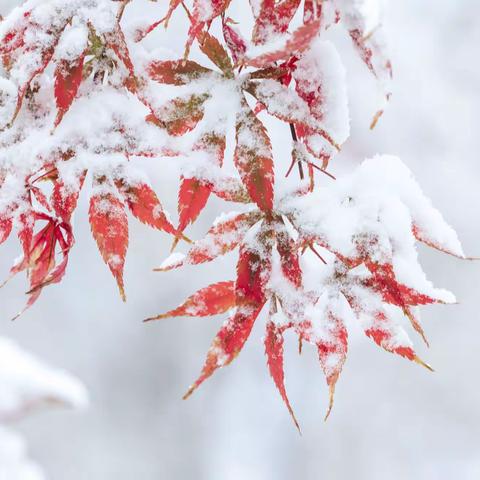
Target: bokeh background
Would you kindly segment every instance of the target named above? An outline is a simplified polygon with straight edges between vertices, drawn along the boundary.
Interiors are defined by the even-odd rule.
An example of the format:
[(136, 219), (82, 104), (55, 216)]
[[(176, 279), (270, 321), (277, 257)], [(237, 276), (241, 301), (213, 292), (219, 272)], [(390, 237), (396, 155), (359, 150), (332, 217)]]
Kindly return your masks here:
[[(171, 240), (132, 221), (131, 242), (126, 265), (127, 305), (120, 301), (113, 279), (99, 256), (87, 223), (87, 195), (83, 195), (76, 218), (77, 245), (72, 253), (68, 273), (61, 285), (46, 289), (38, 303), (14, 324), (8, 320), (24, 303), (25, 279), (20, 277), (0, 291), (0, 334), (14, 338), (24, 347), (56, 365), (60, 365), (82, 379), (90, 391), (91, 407), (82, 413), (62, 412), (42, 413), (23, 421), (19, 427), (29, 441), (31, 456), (43, 466), (52, 480), (170, 480), (336, 479), (377, 480), (383, 479), (467, 480), (480, 478), (480, 363), (479, 334), (480, 263), (458, 260), (420, 247), (424, 268), (437, 286), (451, 289), (458, 297), (459, 305), (425, 307), (422, 314), (431, 349), (416, 341), (418, 353), (436, 368), (434, 373), (382, 351), (357, 331), (351, 332), (350, 354), (337, 387), (335, 407), (327, 423), (323, 421), (328, 399), (327, 389), (313, 347), (298, 357), (294, 336), (287, 337), (286, 367), (287, 389), (302, 426), (302, 436), (298, 435), (265, 367), (261, 318), (239, 359), (208, 381), (186, 402), (180, 397), (199, 372), (208, 346), (223, 319), (173, 319), (144, 326), (141, 319), (172, 307), (209, 280), (230, 279), (233, 256), (206, 266), (161, 274), (150, 271), (166, 256)], [(399, 155), (410, 167), (427, 195), (456, 229), (469, 255), (480, 255), (480, 165), (477, 158), (480, 150), (480, 65), (477, 54), (480, 43), (480, 3), (476, 0), (404, 0), (386, 2), (385, 22), (395, 74), (394, 94), (389, 108), (373, 133), (368, 128), (375, 105), (375, 85), (342, 31), (334, 32), (348, 72), (352, 135), (343, 153), (332, 163), (332, 171), (338, 175), (378, 152)], [(176, 185), (165, 161), (147, 165), (163, 201), (170, 211), (175, 211)], [(213, 218), (226, 207), (214, 201), (190, 234), (195, 239), (204, 233)], [(5, 275), (18, 251), (14, 241), (1, 247), (0, 274)], [(18, 1), (0, 0), (0, 13), (4, 14)], [(167, 48), (182, 50), (182, 38)], [(146, 15), (147, 4), (138, 13)]]

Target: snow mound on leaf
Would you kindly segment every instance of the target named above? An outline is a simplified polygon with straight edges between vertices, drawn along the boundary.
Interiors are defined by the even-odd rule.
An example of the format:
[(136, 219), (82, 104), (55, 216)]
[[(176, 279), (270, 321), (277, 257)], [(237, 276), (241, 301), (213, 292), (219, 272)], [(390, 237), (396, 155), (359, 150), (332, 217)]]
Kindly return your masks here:
[(186, 255), (182, 253), (178, 252), (174, 252), (162, 262), (159, 268), (159, 269), (163, 270), (167, 270), (175, 267), (182, 264), (184, 261), (186, 257)]
[(356, 170), (332, 184), (308, 195), (290, 200), (287, 205), (287, 212), (292, 213), (297, 227), (304, 237), (309, 238), (346, 259), (366, 258), (375, 264), (392, 266), (397, 281), (426, 295), (446, 303), (455, 302), (455, 297), (449, 292), (435, 288), (427, 279), (419, 263), (415, 244), (418, 237), (430, 245), (457, 256), (464, 257), (463, 250), (456, 234), (423, 193), (409, 170), (398, 158), (391, 156), (377, 156), (363, 162)]
[(433, 207), (431, 201), (423, 193), (408, 167), (397, 157), (386, 155), (378, 155), (373, 158), (365, 161), (357, 171), (357, 180), (359, 185), (364, 185), (365, 189), (376, 188), (380, 194), (387, 196), (388, 193), (397, 195), (405, 206), (409, 209), (412, 220), (417, 228), (421, 229), (425, 236), (435, 240), (439, 247), (460, 257), (465, 257), (461, 244), (456, 233), (452, 227), (446, 223), (439, 211)]
[(20, 349), (15, 343), (8, 339), (0, 337), (0, 421), (4, 421), (17, 418), (35, 409), (52, 404), (62, 405), (74, 408), (82, 408), (88, 405), (88, 398), (86, 390), (80, 381), (63, 371), (51, 368), (38, 360), (33, 356)]

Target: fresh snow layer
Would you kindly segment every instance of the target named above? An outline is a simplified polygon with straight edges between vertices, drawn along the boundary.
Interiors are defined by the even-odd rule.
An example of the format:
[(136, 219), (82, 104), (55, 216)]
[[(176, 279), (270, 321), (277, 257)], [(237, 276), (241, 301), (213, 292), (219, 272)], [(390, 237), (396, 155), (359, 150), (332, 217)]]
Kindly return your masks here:
[(377, 156), (362, 163), (355, 171), (331, 184), (303, 197), (298, 197), (286, 202), (286, 210), (294, 216), (296, 225), (303, 236), (316, 238), (319, 243), (348, 258), (356, 258), (359, 254), (358, 247), (363, 248), (373, 261), (382, 264), (392, 264), (398, 281), (424, 294), (445, 302), (454, 302), (455, 298), (448, 292), (434, 288), (427, 279), (418, 261), (413, 228), (420, 230), (424, 239), (436, 243), (439, 247), (463, 258), (463, 250), (456, 234), (424, 195), (408, 168), (397, 157), (387, 156)]

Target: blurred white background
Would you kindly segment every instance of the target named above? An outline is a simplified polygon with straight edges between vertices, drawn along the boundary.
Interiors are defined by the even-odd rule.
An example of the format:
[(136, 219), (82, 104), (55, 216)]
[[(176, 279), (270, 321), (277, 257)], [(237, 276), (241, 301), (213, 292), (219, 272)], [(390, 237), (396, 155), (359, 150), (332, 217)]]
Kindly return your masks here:
[[(82, 379), (90, 391), (92, 407), (86, 412), (42, 413), (19, 425), (28, 439), (32, 458), (42, 464), (52, 480), (130, 480), (185, 479), (210, 480), (305, 479), (367, 480), (402, 479), (440, 480), (480, 478), (479, 298), (480, 263), (465, 262), (421, 248), (424, 268), (437, 286), (448, 288), (456, 294), (460, 305), (424, 307), (423, 322), (432, 347), (428, 350), (416, 339), (418, 353), (436, 368), (435, 374), (378, 349), (371, 341), (353, 332), (348, 359), (337, 387), (335, 407), (327, 423), (323, 422), (327, 401), (327, 388), (313, 348), (298, 357), (294, 336), (287, 337), (286, 370), (287, 388), (304, 433), (299, 437), (266, 369), (262, 342), (263, 324), (260, 318), (247, 346), (236, 361), (204, 384), (187, 402), (180, 397), (199, 372), (211, 339), (223, 319), (174, 319), (144, 326), (141, 319), (174, 306), (209, 280), (230, 279), (233, 257), (202, 267), (161, 274), (150, 271), (164, 259), (171, 244), (167, 237), (131, 221), (132, 233), (126, 268), (127, 304), (121, 303), (112, 276), (99, 257), (87, 223), (87, 195), (83, 195), (76, 217), (76, 244), (64, 282), (46, 289), (35, 306), (15, 323), (8, 320), (24, 303), (25, 278), (19, 277), (0, 292), (0, 333), (18, 340), (21, 345), (53, 364), (62, 366)], [(423, 189), (458, 232), (467, 253), (480, 256), (480, 181), (478, 112), (480, 108), (480, 65), (477, 58), (480, 41), (480, 3), (476, 0), (405, 0), (387, 2), (385, 22), (395, 73), (394, 94), (389, 108), (373, 133), (367, 129), (374, 109), (375, 84), (342, 32), (337, 35), (347, 68), (353, 133), (343, 153), (332, 162), (332, 172), (339, 174), (378, 152), (398, 155), (409, 165)], [(151, 166), (158, 192), (168, 209), (175, 212), (176, 186), (166, 171), (168, 162)], [(224, 206), (214, 202), (191, 232), (191, 237), (198, 238)], [(19, 247), (13, 240), (1, 248), (0, 273), (5, 276)], [(5, 13), (16, 1), (0, 0), (0, 13)]]

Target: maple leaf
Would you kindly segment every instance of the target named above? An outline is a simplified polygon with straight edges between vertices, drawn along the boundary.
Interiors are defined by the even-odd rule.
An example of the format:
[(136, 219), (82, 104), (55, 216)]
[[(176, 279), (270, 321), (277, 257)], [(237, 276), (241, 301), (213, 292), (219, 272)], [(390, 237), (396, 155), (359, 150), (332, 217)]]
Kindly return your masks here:
[(265, 346), (265, 351), (267, 358), (267, 362), (270, 373), (279, 392), (299, 432), (300, 428), (286, 393), (284, 382), (283, 355), (284, 341), (282, 330), (274, 322), (270, 321), (266, 325)]
[(156, 194), (150, 186), (145, 183), (130, 183), (125, 178), (116, 182), (118, 189), (124, 198), (127, 205), (133, 215), (143, 223), (155, 228), (162, 230), (170, 234), (175, 234), (176, 231), (169, 221)]
[(183, 304), (171, 311), (150, 318), (144, 321), (156, 320), (171, 317), (187, 316), (198, 317), (215, 315), (224, 313), (234, 307), (236, 298), (235, 293), (234, 282), (220, 282), (202, 289), (197, 292), (187, 299)]
[(264, 126), (256, 117), (247, 105), (245, 105), (237, 118), (236, 129), (236, 145), (234, 157), (235, 164), (245, 186), (251, 198), (259, 207), (262, 211), (270, 211), (273, 207), (273, 187), (274, 183), (273, 160), (270, 141)]
[[(23, 271), (27, 270), (30, 285), (26, 306), (13, 318), (16, 319), (36, 302), (45, 286), (60, 282), (65, 272), (68, 262), (68, 254), (74, 243), (74, 237), (70, 226), (63, 222), (59, 222), (48, 215), (38, 212), (32, 211), (22, 215), (23, 221), (23, 227), (18, 234), (23, 247), (24, 253), (11, 269), (9, 277), (3, 285), (14, 276)], [(35, 225), (37, 221), (47, 221), (46, 225), (34, 234)], [(56, 255), (58, 248), (63, 258), (61, 262), (57, 264)]]
[(346, 359), (347, 353), (347, 340), (348, 334), (342, 320), (336, 316), (333, 312), (327, 312), (325, 321), (327, 322), (329, 335), (327, 339), (319, 339), (316, 341), (320, 363), (324, 372), (330, 392), (329, 404), (325, 419), (330, 415), (333, 405), (335, 387), (340, 374)]
[(339, 151), (340, 147), (326, 129), (322, 122), (322, 118), (312, 114), (308, 103), (293, 90), (272, 79), (266, 79), (259, 84), (251, 88), (252, 92), (259, 101), (266, 107), (268, 112), (272, 115), (287, 123), (294, 124), (297, 131), (306, 132), (310, 135), (318, 134), (330, 144), (335, 150)]
[(8, 238), (9, 237), (12, 230), (12, 222), (11, 218), (0, 218), (0, 244), (5, 242)]
[(112, 192), (108, 191), (96, 193), (90, 198), (89, 217), (92, 233), (104, 261), (110, 269), (117, 282), (121, 297), (125, 301), (125, 296), (123, 278), (123, 271), (126, 253), (128, 245), (128, 221), (123, 204)]
[(191, 23), (188, 34), (188, 37), (185, 49), (185, 58), (188, 56), (191, 45), (196, 38), (201, 36), (202, 31), (205, 25), (210, 24), (212, 20), (221, 15), (227, 8), (232, 0), (194, 0), (193, 5), (193, 11), (191, 17)]
[(130, 53), (124, 34), (118, 22), (117, 22), (112, 30), (108, 32), (104, 36), (107, 44), (115, 53), (125, 67), (129, 75), (125, 84), (125, 85), (132, 93), (136, 93), (137, 89), (137, 82), (134, 65), (130, 55)]
[(303, 275), (300, 264), (300, 259), (299, 246), (289, 235), (285, 228), (280, 224), (276, 229), (277, 250), (280, 257), (281, 270), (286, 279), (291, 282), (294, 286), (298, 288), (302, 286), (302, 279)]
[(160, 125), (166, 129), (170, 135), (177, 136), (181, 136), (195, 128), (202, 119), (204, 115), (203, 105), (209, 97), (209, 94), (192, 94), (186, 98), (180, 97), (173, 99), (162, 106), (156, 114), (156, 117), (161, 121)]
[(150, 63), (147, 70), (150, 77), (154, 80), (161, 83), (173, 85), (185, 85), (195, 80), (202, 78), (202, 76), (212, 73), (212, 71), (191, 60), (177, 60), (175, 61), (155, 61)]
[(254, 12), (256, 18), (253, 30), (252, 37), (254, 44), (265, 44), (270, 38), (280, 34), (285, 33), (300, 4), (300, 0), (283, 0), (279, 2), (272, 0), (262, 0), (259, 7), (258, 12)]
[[(381, 24), (371, 25), (368, 16), (369, 10), (364, 8), (363, 3), (337, 1), (336, 4), (342, 20), (349, 32), (351, 38), (361, 58), (368, 68), (377, 79), (379, 87), (382, 91), (384, 95), (384, 102), (374, 116), (371, 123), (370, 128), (373, 129), (384, 111), (386, 102), (390, 99), (391, 93), (390, 85), (392, 77), (392, 65), (385, 48), (385, 42)], [(374, 11), (380, 5), (372, 5)]]
[(32, 11), (25, 11), (14, 26), (12, 30), (6, 32), (1, 41), (2, 47), (0, 50), (4, 64), (8, 70), (12, 71), (22, 58), (22, 54), (30, 58), (29, 62), (23, 66), (23, 70), (18, 83), (18, 92), (16, 106), (10, 124), (13, 124), (19, 113), (26, 95), (34, 78), (42, 74), (46, 69), (50, 63), (53, 57), (55, 49), (58, 44), (62, 32), (66, 26), (66, 22), (62, 24), (62, 20), (50, 30), (44, 31), (46, 39), (42, 42), (36, 42), (34, 36), (27, 36), (26, 32), (38, 29), (42, 30), (42, 26), (37, 23), (32, 17)]
[(211, 192), (209, 186), (205, 185), (199, 180), (195, 178), (183, 178), (180, 186), (178, 200), (179, 222), (179, 230), (183, 231), (189, 223), (193, 223), (206, 205)]
[[(188, 178), (182, 177), (178, 198), (178, 204), (179, 222), (178, 231), (183, 232), (188, 224), (192, 223), (196, 220), (208, 201), (212, 190), (221, 195), (222, 191), (214, 188), (214, 186), (203, 180), (198, 178)], [(226, 143), (226, 138), (213, 133), (207, 133), (201, 137), (193, 148), (196, 151), (201, 151), (207, 154), (210, 161), (215, 164), (222, 166)], [(225, 192), (224, 198), (227, 192)]]
[(194, 265), (212, 261), (219, 256), (223, 255), (236, 248), (246, 233), (260, 218), (255, 212), (234, 215), (225, 219), (219, 218), (203, 239), (194, 242), (187, 255), (179, 259), (176, 255), (172, 263), (168, 258), (157, 271), (164, 271), (178, 268), (186, 264), (190, 264)]
[(323, 0), (305, 0), (304, 5), (303, 18), (303, 22), (308, 23), (312, 21), (317, 18), (319, 18), (322, 16), (323, 4)]
[(265, 285), (268, 280), (268, 263), (255, 252), (244, 249), (240, 252), (237, 267), (237, 279), (235, 283), (235, 301), (236, 309), (216, 335), (208, 352), (204, 366), (198, 379), (191, 386), (183, 398), (188, 398), (200, 384), (209, 377), (219, 368), (230, 364), (240, 352), (249, 336), (254, 323), (266, 301), (264, 290)]
[(227, 46), (230, 52), (235, 63), (236, 64), (240, 63), (245, 55), (247, 49), (247, 45), (246, 41), (236, 29), (232, 26), (233, 20), (229, 17), (227, 18), (223, 17), (222, 22), (222, 29), (224, 38)]
[(228, 77), (233, 77), (233, 66), (227, 52), (218, 40), (207, 32), (203, 34), (202, 42), (200, 44), (200, 50)]
[(370, 338), (378, 345), (387, 351), (398, 355), (419, 364), (428, 369), (433, 371), (432, 367), (423, 361), (417, 356), (407, 335), (403, 328), (397, 323), (393, 321), (392, 317), (381, 304), (379, 297), (373, 297), (376, 301), (367, 310), (364, 303), (361, 299), (363, 293), (361, 289), (352, 289), (345, 295), (356, 315), (361, 318), (365, 334)]
[(57, 216), (67, 223), (69, 223), (72, 215), (77, 205), (79, 194), (84, 182), (86, 175), (86, 171), (83, 171), (78, 179), (78, 183), (75, 187), (70, 185), (67, 187), (61, 179), (57, 178), (54, 184), (51, 199), (52, 205)]
[(64, 115), (70, 107), (77, 93), (81, 83), (85, 55), (82, 55), (81, 57), (72, 62), (64, 61), (58, 63), (55, 73), (55, 95), (58, 111), (55, 123), (55, 127), (60, 123)]
[(260, 68), (268, 66), (275, 62), (284, 61), (288, 60), (289, 58), (298, 54), (305, 50), (309, 46), (311, 42), (317, 35), (321, 25), (320, 20), (318, 19), (310, 23), (303, 25), (293, 32), (290, 36), (286, 36), (284, 43), (280, 48), (276, 48), (271, 51), (257, 55), (247, 55), (243, 61), (244, 64), (254, 67)]

